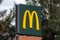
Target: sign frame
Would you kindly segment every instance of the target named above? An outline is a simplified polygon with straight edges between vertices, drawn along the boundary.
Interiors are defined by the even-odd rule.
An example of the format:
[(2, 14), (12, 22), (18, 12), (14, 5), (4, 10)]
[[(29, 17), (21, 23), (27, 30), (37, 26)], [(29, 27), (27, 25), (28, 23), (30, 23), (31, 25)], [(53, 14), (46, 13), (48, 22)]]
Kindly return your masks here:
[[(38, 6), (24, 5), (24, 4), (16, 5), (16, 8), (17, 10), (16, 10), (16, 33), (20, 35), (28, 35), (28, 36), (41, 36), (41, 34), (40, 35), (31, 35), (31, 34), (20, 34), (20, 32), (19, 29), (20, 27), (19, 27), (19, 11), (20, 9), (19, 9), (21, 5), (24, 5), (24, 6), (38, 7), (41, 8), (41, 7)], [(42, 31), (42, 27), (40, 27), (41, 29), (40, 30)], [(41, 12), (40, 12), (40, 15), (41, 15)], [(40, 22), (40, 25), (41, 25), (41, 22)], [(40, 21), (41, 21), (41, 18)], [(41, 11), (41, 9), (40, 10)], [(24, 30), (24, 29), (23, 29)], [(42, 32), (41, 33), (42, 33)]]

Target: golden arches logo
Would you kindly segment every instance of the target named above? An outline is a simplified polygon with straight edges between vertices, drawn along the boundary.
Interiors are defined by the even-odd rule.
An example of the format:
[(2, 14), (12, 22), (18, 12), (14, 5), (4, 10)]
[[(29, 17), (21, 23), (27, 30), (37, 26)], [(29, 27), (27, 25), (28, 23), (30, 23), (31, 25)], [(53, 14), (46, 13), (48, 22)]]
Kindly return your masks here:
[(32, 12), (31, 14), (29, 10), (26, 10), (23, 17), (23, 26), (22, 24), (23, 27), (21, 28), (26, 29), (26, 17), (28, 13), (29, 19), (29, 25), (30, 23), (29, 28), (33, 28), (32, 24), (33, 26), (33, 18), (35, 14), (36, 22), (36, 30), (37, 30), (41, 29), (39, 27), (39, 21), (38, 16), (36, 11), (32, 11)]

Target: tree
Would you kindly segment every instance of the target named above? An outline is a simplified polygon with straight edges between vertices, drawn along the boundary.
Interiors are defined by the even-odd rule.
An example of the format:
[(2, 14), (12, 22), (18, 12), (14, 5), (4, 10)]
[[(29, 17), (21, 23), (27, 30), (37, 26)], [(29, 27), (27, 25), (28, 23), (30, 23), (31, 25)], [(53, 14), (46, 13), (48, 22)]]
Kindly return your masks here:
[[(15, 7), (12, 11), (10, 8), (10, 13), (8, 17), (7, 15), (4, 21), (2, 21), (3, 19), (0, 21), (0, 29), (1, 27), (0, 32), (1, 34), (0, 38), (2, 35), (3, 38), (2, 39), (6, 38), (8, 40), (7, 37), (10, 38), (8, 37), (13, 37), (11, 38), (15, 37), (15, 27), (17, 26), (12, 26), (11, 23), (14, 18), (16, 18), (16, 16)], [(2, 15), (2, 17), (3, 17), (3, 16)], [(6, 35), (7, 35), (7, 36), (6, 37)]]

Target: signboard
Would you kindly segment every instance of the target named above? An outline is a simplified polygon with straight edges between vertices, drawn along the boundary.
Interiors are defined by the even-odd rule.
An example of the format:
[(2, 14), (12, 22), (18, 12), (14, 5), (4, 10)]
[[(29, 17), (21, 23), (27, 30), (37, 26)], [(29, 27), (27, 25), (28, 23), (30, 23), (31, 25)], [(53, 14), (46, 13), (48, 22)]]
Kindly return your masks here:
[(41, 8), (36, 6), (25, 5), (19, 4), (21, 5), (17, 5), (17, 33), (19, 33), (21, 35), (28, 35), (37, 36), (41, 36)]

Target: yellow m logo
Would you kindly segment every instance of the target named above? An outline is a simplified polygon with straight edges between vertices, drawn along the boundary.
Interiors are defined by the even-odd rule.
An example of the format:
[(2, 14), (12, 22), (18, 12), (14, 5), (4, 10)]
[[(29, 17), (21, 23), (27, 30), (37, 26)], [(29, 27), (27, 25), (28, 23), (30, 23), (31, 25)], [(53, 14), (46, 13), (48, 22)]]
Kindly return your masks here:
[(39, 21), (38, 16), (36, 11), (34, 11), (33, 10), (32, 15), (29, 10), (26, 10), (23, 17), (23, 27), (21, 28), (26, 29), (26, 17), (28, 13), (29, 19), (29, 25), (30, 23), (29, 28), (33, 28), (32, 24), (33, 26), (33, 18), (35, 14), (36, 22), (36, 30), (37, 30), (41, 29), (39, 27)]

